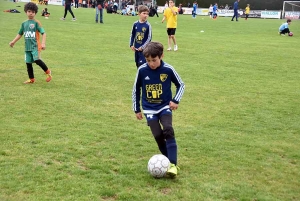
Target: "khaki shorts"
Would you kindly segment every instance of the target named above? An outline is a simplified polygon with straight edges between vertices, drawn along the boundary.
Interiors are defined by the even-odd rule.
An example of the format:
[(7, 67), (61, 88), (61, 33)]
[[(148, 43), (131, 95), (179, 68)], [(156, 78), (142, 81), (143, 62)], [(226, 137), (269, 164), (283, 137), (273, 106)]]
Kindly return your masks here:
[(32, 50), (34, 51), (25, 51), (25, 62), (28, 63), (33, 63), (37, 60), (39, 60), (39, 53), (41, 53), (37, 50)]

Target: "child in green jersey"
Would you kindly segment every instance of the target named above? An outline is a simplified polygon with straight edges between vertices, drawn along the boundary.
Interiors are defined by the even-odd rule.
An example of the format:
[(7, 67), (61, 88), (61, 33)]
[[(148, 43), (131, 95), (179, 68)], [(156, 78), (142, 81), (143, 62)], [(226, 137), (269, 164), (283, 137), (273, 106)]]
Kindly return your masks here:
[[(25, 43), (25, 62), (26, 62), (29, 79), (24, 82), (25, 84), (34, 83), (35, 81), (32, 63), (35, 63), (41, 67), (44, 71), (46, 75), (46, 82), (50, 82), (52, 78), (51, 72), (46, 65), (40, 58), (40, 51), (45, 50), (46, 46), (46, 34), (40, 22), (34, 19), (35, 16), (38, 11), (38, 6), (34, 3), (30, 2), (24, 5), (24, 10), (28, 18), (28, 20), (22, 23), (21, 27), (17, 35), (14, 40), (9, 43), (12, 48), (18, 40), (24, 35)], [(40, 43), (40, 34), (42, 34), (42, 43)]]

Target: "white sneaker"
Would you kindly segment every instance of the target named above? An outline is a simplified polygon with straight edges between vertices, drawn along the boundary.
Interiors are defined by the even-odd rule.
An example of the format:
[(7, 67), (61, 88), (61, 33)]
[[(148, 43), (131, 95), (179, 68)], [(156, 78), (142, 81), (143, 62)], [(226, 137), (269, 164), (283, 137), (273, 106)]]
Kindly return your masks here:
[(72, 21), (76, 21), (76, 18), (72, 18)]
[(62, 17), (62, 18), (59, 19), (64, 20), (66, 19)]
[(174, 45), (174, 51), (177, 51), (178, 50), (178, 46), (176, 45)]
[(167, 51), (171, 51), (172, 49), (170, 46), (167, 50)]

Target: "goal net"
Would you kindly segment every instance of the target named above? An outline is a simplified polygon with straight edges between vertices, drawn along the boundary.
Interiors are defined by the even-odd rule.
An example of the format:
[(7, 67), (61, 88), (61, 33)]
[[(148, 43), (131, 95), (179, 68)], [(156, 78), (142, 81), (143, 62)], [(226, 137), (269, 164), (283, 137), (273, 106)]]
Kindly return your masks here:
[(285, 1), (283, 2), (282, 19), (300, 19), (300, 1)]

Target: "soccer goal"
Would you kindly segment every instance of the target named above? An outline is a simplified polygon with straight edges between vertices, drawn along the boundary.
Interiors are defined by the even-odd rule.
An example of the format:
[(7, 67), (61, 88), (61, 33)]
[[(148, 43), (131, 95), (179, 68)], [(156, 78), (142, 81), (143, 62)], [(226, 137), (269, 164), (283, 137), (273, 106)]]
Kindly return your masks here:
[(300, 19), (300, 1), (285, 1), (283, 2), (282, 19)]

